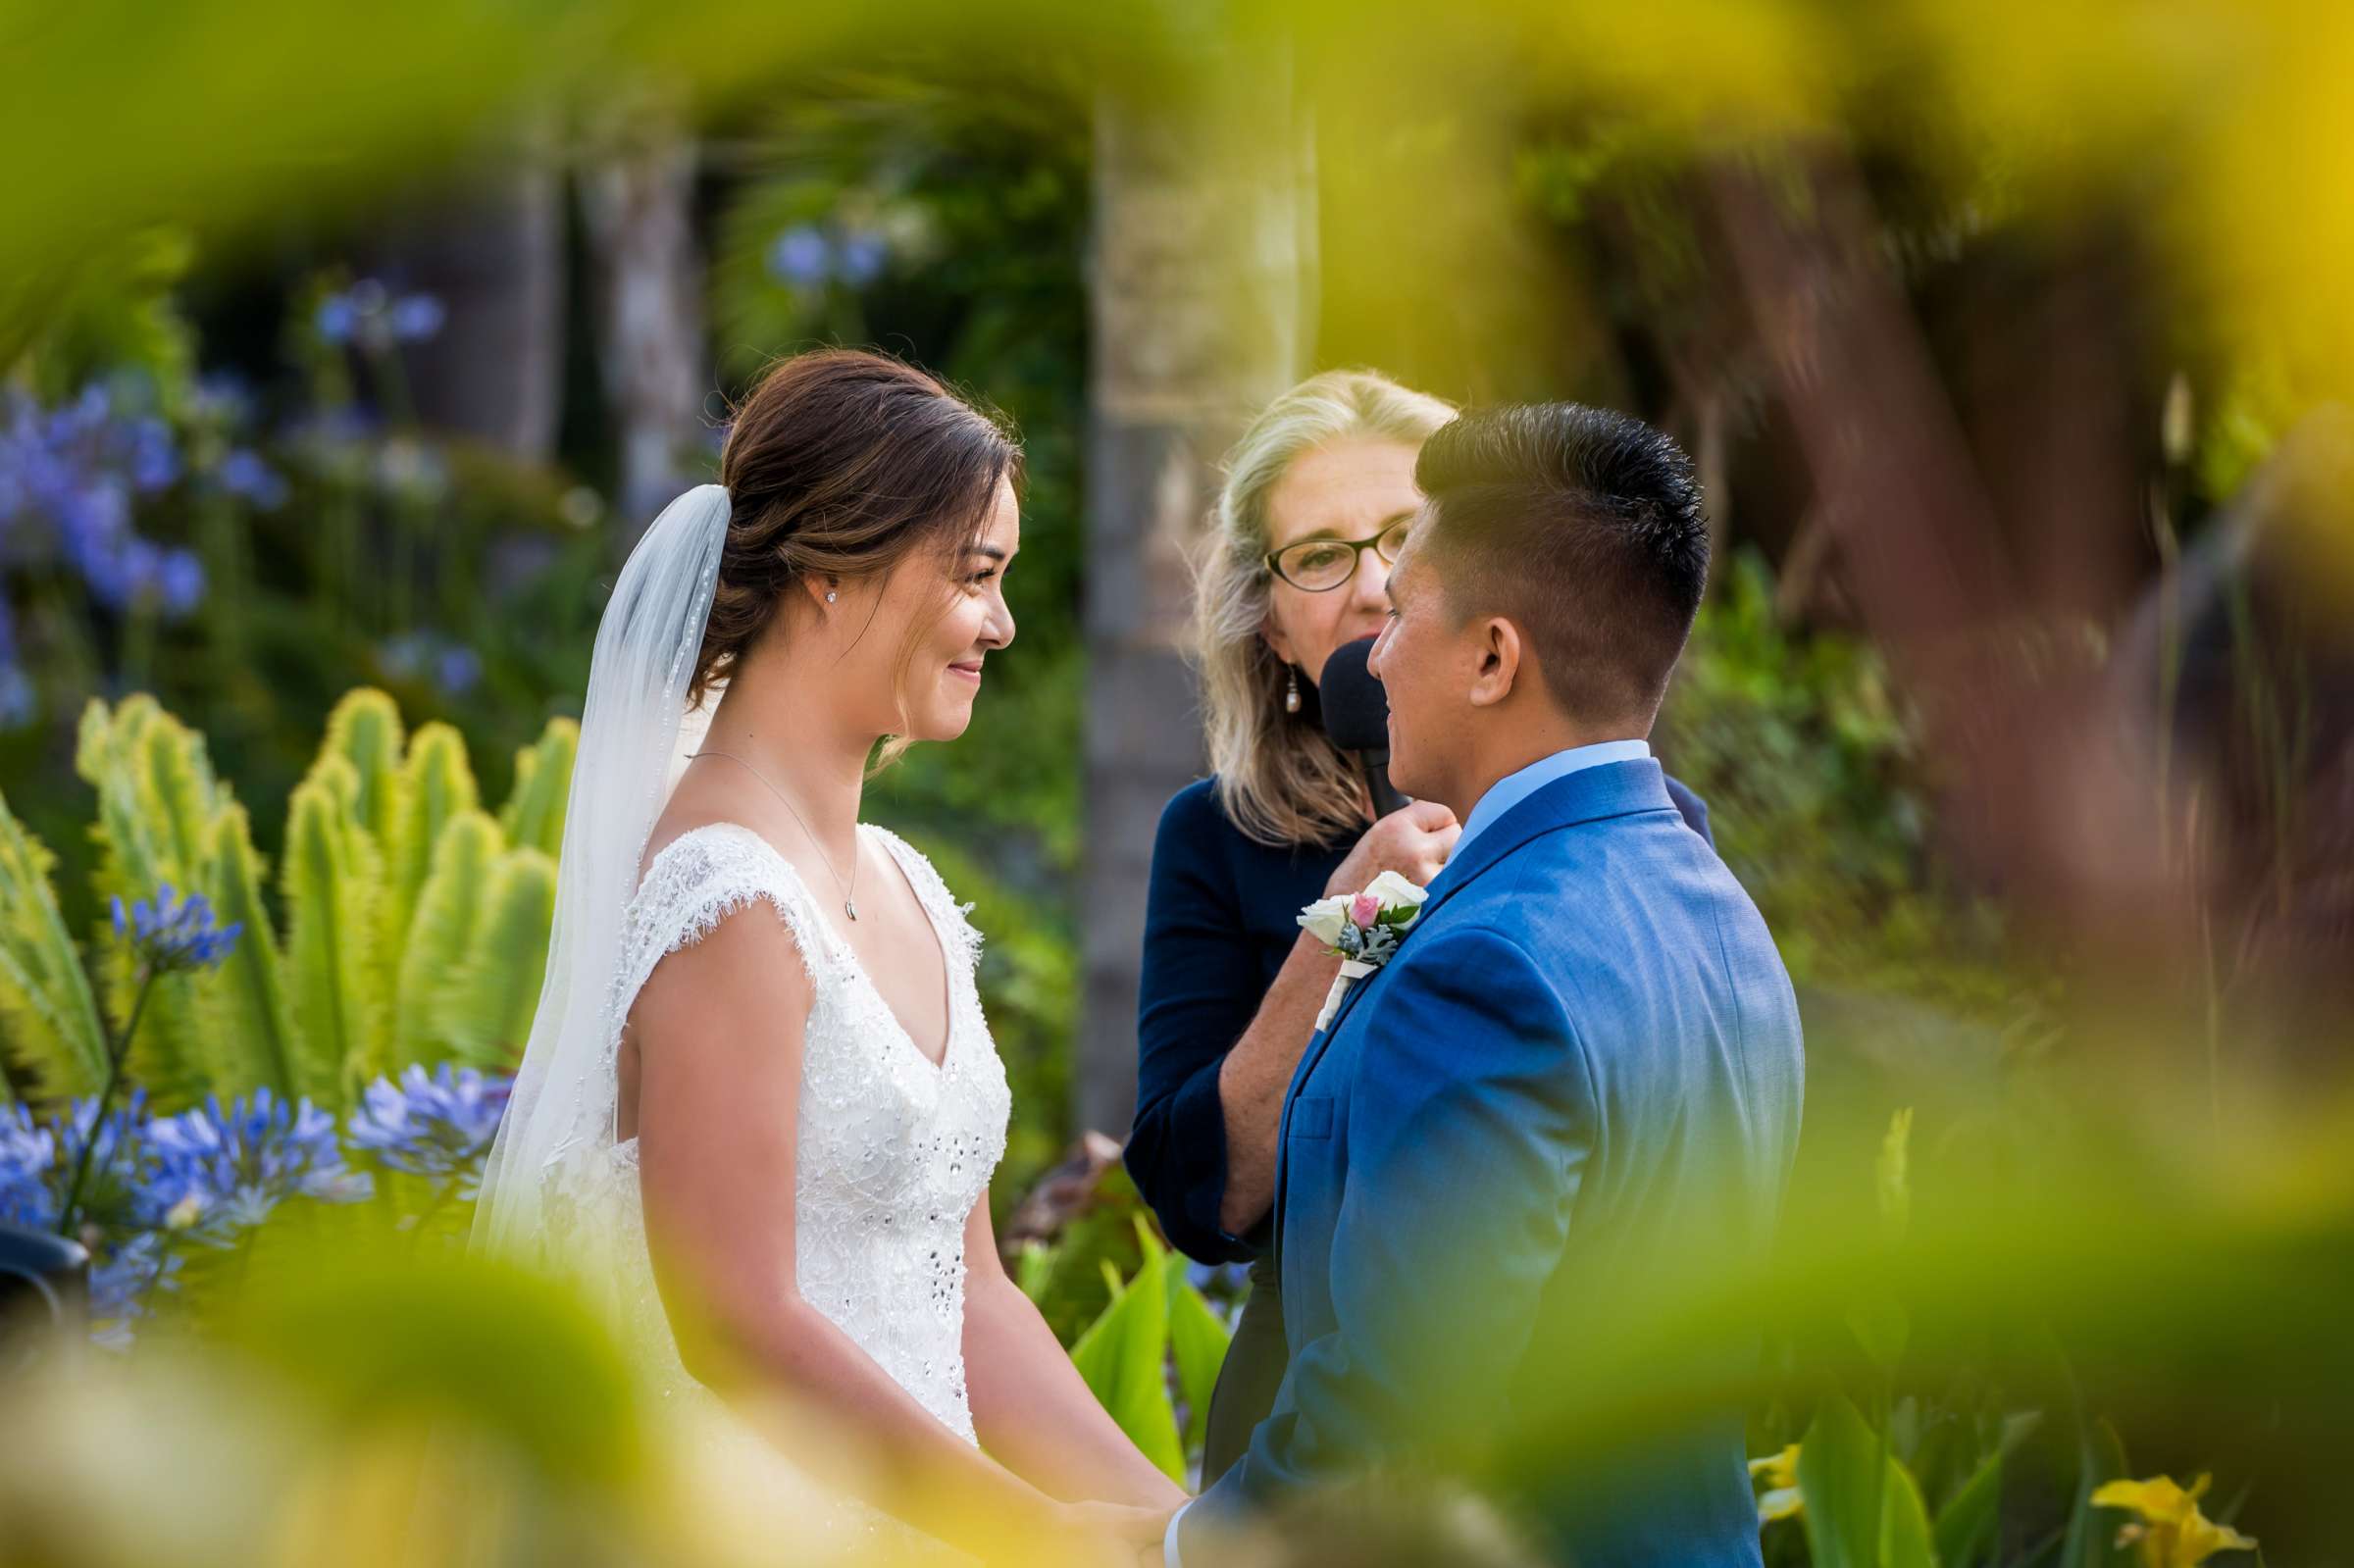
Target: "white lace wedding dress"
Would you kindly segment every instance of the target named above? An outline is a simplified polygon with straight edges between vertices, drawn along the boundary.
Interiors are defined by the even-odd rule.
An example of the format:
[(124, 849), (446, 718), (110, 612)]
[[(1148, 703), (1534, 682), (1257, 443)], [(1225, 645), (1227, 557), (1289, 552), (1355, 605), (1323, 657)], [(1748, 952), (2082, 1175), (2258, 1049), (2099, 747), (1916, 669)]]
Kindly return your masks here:
[[(623, 1029), (635, 997), (663, 957), (705, 936), (727, 916), (756, 908), (779, 919), (797, 948), (815, 989), (804, 1037), (796, 1135), (795, 1276), (798, 1291), (953, 1433), (974, 1442), (962, 1349), (965, 1222), (1004, 1151), (1010, 1107), (1008, 1085), (983, 1016), (973, 973), (981, 939), (926, 857), (890, 831), (862, 824), (913, 885), (947, 961), (950, 1026), (943, 1059), (936, 1065), (907, 1034), (793, 866), (755, 833), (718, 823), (684, 833), (654, 856), (622, 922), (621, 961), (605, 1009), (605, 1045), (594, 1071), (614, 1074)], [(611, 1302), (655, 1395), (723, 1431), (736, 1423), (683, 1365), (649, 1268), (638, 1189), (637, 1140), (592, 1139), (556, 1153), (544, 1173), (550, 1228), (580, 1255), (605, 1253), (613, 1270)], [(830, 1496), (825, 1519), (799, 1518), (811, 1531), (795, 1547), (853, 1544), (879, 1528), (872, 1511)]]

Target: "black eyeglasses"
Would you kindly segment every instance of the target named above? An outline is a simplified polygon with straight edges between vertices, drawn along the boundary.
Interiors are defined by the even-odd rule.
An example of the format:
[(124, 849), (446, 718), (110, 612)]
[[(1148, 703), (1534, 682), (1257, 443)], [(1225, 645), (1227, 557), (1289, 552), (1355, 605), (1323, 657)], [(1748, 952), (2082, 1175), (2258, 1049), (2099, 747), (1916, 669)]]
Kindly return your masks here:
[(1363, 550), (1372, 549), (1385, 564), (1394, 564), (1412, 520), (1411, 515), (1397, 520), (1370, 538), (1355, 541), (1321, 538), (1305, 539), (1268, 553), (1262, 559), (1267, 568), (1291, 585), (1313, 593), (1340, 587), (1355, 576)]

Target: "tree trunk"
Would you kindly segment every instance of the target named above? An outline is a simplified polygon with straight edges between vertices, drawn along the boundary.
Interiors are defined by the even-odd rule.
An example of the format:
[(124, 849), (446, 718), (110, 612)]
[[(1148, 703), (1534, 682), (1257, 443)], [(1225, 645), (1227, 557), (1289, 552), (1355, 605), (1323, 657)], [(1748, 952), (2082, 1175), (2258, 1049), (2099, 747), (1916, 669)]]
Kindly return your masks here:
[(403, 286), (436, 295), (447, 314), (435, 337), (409, 347), (404, 357), (417, 415), (426, 427), (477, 439), (521, 462), (543, 462), (552, 457), (561, 407), (565, 285), (560, 182), (541, 137), (532, 133), (519, 150), (509, 146), (506, 163), (458, 197), (403, 224), (386, 248)]
[(1087, 778), (1081, 934), (1084, 982), (1075, 1080), (1077, 1125), (1124, 1138), (1133, 1113), (1136, 1076), (1135, 1023), (1147, 877), (1157, 817), (1171, 794), (1204, 769), (1195, 688), (1181, 653), (1190, 610), (1187, 557), (1214, 496), (1219, 457), (1259, 407), (1294, 381), (1307, 358), (1305, 292), (1313, 215), (1303, 127), (1294, 115), (1289, 67), (1260, 57), (1203, 61), (1185, 94), (1102, 94), (1096, 107), (1085, 632), (1090, 657), (1085, 737)]
[(691, 222), (696, 151), (667, 113), (641, 108), (617, 124), (610, 150), (582, 179), (583, 211), (598, 273), (600, 359), (619, 457), (616, 496), (629, 543), (685, 485), (703, 478), (707, 462), (697, 446), (703, 396), (709, 382), (699, 292), (700, 265)]

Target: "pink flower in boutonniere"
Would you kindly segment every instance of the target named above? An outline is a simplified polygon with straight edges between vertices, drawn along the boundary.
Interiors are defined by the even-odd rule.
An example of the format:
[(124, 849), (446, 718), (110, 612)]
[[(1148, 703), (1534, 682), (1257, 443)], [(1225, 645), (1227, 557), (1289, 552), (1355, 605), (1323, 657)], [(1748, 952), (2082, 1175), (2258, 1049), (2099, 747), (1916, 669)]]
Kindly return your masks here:
[(1315, 1028), (1327, 1027), (1351, 984), (1371, 974), (1394, 954), (1402, 937), (1420, 915), (1428, 890), (1396, 873), (1384, 871), (1362, 891), (1332, 896), (1305, 907), (1298, 919), (1299, 925), (1326, 944), (1326, 952), (1344, 959)]

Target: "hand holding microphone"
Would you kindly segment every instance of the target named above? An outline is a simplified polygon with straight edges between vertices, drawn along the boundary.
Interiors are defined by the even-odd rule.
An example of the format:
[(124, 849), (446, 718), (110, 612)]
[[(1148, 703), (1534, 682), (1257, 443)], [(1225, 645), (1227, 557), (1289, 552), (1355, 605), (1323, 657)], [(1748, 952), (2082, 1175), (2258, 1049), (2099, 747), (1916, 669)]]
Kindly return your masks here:
[(1366, 665), (1374, 640), (1368, 637), (1343, 645), (1332, 653), (1316, 683), (1325, 732), (1338, 748), (1353, 755), (1363, 773), (1377, 819), (1332, 876), (1325, 895), (1361, 889), (1384, 870), (1393, 870), (1418, 885), (1427, 885), (1442, 868), (1462, 829), (1451, 809), (1434, 801), (1406, 801), (1387, 779), (1389, 708), (1384, 687)]
[(1325, 897), (1361, 890), (1384, 870), (1395, 871), (1417, 885), (1427, 886), (1445, 865), (1462, 829), (1451, 809), (1435, 801), (1411, 801), (1376, 822), (1358, 841), (1327, 883)]
[(1405, 800), (1387, 780), (1389, 708), (1385, 688), (1367, 666), (1375, 639), (1368, 637), (1343, 644), (1331, 653), (1316, 681), (1323, 729), (1336, 747), (1354, 756), (1363, 774), (1377, 819), (1394, 813)]

